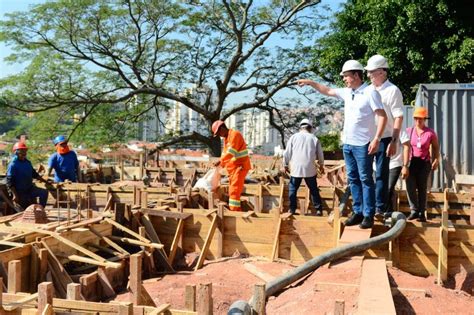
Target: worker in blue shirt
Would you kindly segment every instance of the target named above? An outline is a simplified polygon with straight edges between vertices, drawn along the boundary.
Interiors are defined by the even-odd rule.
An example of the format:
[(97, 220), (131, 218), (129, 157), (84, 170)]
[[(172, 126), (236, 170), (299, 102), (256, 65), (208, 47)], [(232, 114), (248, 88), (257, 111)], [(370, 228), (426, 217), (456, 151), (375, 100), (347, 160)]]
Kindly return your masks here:
[(41, 206), (45, 207), (47, 202), (48, 194), (47, 190), (36, 187), (33, 183), (33, 179), (37, 179), (45, 183), (49, 183), (41, 177), (34, 169), (30, 161), (26, 158), (28, 149), (25, 143), (19, 142), (13, 146), (13, 151), (15, 154), (7, 169), (7, 186), (13, 196), (12, 202), (19, 205), (25, 210), (29, 205), (37, 203), (35, 198), (39, 198), (39, 202)]
[(80, 171), (78, 159), (76, 153), (69, 148), (67, 138), (62, 135), (58, 135), (53, 141), (57, 152), (51, 155), (48, 161), (48, 176), (50, 176), (53, 168), (55, 172), (54, 179), (55, 182), (63, 182), (67, 180), (73, 182), (77, 182), (80, 178)]

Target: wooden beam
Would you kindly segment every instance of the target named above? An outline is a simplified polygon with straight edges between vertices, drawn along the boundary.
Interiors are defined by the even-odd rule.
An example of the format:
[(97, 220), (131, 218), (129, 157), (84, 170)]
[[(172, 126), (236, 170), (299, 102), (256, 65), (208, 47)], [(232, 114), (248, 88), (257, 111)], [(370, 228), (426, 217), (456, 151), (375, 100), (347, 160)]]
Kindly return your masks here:
[(103, 241), (110, 246), (118, 251), (124, 255), (129, 256), (130, 254), (130, 253), (114, 242), (108, 237), (104, 236), (98, 231), (94, 228), (92, 227), (93, 226), (89, 227), (89, 230), (96, 235)]
[[(141, 221), (144, 226), (149, 237), (152, 241), (153, 242), (158, 244), (162, 244), (150, 219), (148, 215), (144, 215), (142, 216), (141, 217)], [(161, 249), (161, 250), (154, 252), (154, 255), (157, 263), (164, 266), (168, 271), (174, 272), (174, 270), (171, 264), (168, 259), (168, 258), (164, 249)]]
[(132, 315), (134, 314), (133, 303), (129, 302), (123, 302), (119, 304), (118, 314), (116, 315)]
[(470, 218), (470, 224), (473, 225), (474, 225), (474, 187), (472, 187), (471, 190), (471, 201)]
[(266, 282), (268, 282), (274, 279), (275, 278), (274, 276), (263, 271), (258, 268), (254, 265), (250, 263), (244, 263), (244, 268), (251, 273), (262, 280)]
[(332, 314), (337, 315), (344, 315), (345, 313), (345, 301), (343, 300), (337, 299), (336, 301), (335, 299), (334, 313)]
[(103, 297), (107, 298), (108, 299), (116, 297), (116, 293), (105, 272), (104, 267), (99, 267), (97, 270), (98, 278), (100, 285), (102, 289)]
[(119, 263), (109, 261), (103, 262), (99, 261), (89, 258), (77, 255), (68, 255), (67, 258), (72, 261), (80, 262), (93, 265), (100, 266), (104, 267), (117, 268), (121, 267), (121, 264)]
[(196, 309), (198, 315), (204, 315), (213, 314), (212, 288), (212, 283), (207, 283), (203, 284), (199, 284), (197, 294), (197, 305)]
[(8, 293), (14, 293), (21, 292), (21, 261), (19, 260), (13, 260), (8, 263)]
[(143, 246), (151, 248), (160, 249), (161, 249), (165, 246), (164, 245), (155, 243), (148, 242), (148, 243), (137, 240), (124, 237), (114, 236), (112, 236), (114, 235), (110, 236), (110, 239), (121, 242), (127, 244), (137, 246)]
[(85, 220), (71, 225), (65, 226), (60, 226), (55, 229), (55, 231), (59, 233), (65, 231), (70, 230), (76, 228), (82, 227), (93, 224), (101, 222), (103, 219), (102, 215), (101, 217), (98, 217), (90, 219)]
[(201, 252), (199, 256), (199, 258), (195, 268), (195, 271), (202, 267), (211, 243), (216, 229), (218, 215), (214, 214), (211, 224)]
[(170, 248), (170, 252), (168, 260), (170, 265), (173, 265), (174, 258), (175, 258), (179, 243), (183, 242), (182, 241), (184, 225), (184, 221), (183, 219), (179, 219), (176, 231)]
[[(165, 218), (181, 219), (185, 220), (193, 215), (192, 213), (186, 213), (176, 212), (161, 210), (153, 209), (144, 208), (140, 209), (140, 212), (149, 216), (159, 216)], [(168, 205), (165, 207), (169, 209)]]
[[(1, 305), (3, 305), (5, 311), (14, 311), (19, 308), (23, 306), (25, 304), (27, 304), (37, 300), (39, 295), (37, 291), (36, 293), (29, 295), (25, 296), (25, 297), (18, 300), (14, 302), (11, 302), (5, 305), (4, 306), (1, 302), (0, 305), (0, 311), (1, 309)], [(0, 298), (0, 303), (1, 301), (1, 296)]]
[(48, 305), (52, 305), (53, 303), (53, 284), (50, 282), (43, 282), (38, 285), (38, 314), (43, 314), (47, 306)]
[(151, 241), (144, 237), (120, 224), (115, 221), (108, 218), (105, 218), (105, 221), (110, 224), (114, 226), (120, 230), (128, 234), (145, 243), (151, 243)]

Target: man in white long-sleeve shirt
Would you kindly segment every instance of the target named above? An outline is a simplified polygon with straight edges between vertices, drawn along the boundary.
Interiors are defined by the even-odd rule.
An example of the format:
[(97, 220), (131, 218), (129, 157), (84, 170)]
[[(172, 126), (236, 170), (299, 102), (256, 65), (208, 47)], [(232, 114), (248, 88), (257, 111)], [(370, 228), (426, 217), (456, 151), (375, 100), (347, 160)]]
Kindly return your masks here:
[(322, 205), (316, 178), (317, 172), (315, 162), (317, 159), (321, 172), (324, 172), (324, 158), (321, 144), (317, 137), (312, 134), (312, 125), (308, 119), (303, 119), (300, 124), (300, 131), (290, 137), (284, 154), (283, 165), (286, 170), (291, 169), (291, 176), (289, 185), (290, 213), (295, 214), (297, 205), (297, 192), (303, 178), (310, 191), (312, 201), (316, 211), (316, 215), (322, 216)]

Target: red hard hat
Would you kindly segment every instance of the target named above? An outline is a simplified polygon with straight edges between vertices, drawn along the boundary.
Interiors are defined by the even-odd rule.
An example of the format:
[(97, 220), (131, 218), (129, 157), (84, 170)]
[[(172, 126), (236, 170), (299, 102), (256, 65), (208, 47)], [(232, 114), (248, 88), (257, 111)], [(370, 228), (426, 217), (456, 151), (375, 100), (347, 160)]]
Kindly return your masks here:
[(214, 135), (216, 135), (220, 127), (225, 124), (224, 121), (220, 120), (215, 121), (212, 125), (212, 131)]
[(25, 143), (23, 142), (18, 142), (16, 143), (15, 143), (12, 149), (12, 151), (15, 151), (19, 149), (26, 149), (26, 150), (28, 149)]

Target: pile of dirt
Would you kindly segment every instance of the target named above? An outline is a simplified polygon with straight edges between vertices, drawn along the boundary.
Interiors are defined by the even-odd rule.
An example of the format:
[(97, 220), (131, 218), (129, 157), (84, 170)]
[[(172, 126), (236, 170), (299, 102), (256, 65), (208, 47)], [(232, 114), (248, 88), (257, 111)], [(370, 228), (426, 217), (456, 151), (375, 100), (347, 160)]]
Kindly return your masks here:
[[(238, 299), (248, 300), (253, 293), (253, 285), (265, 282), (247, 270), (249, 264), (266, 274), (277, 277), (294, 268), (290, 263), (284, 261), (270, 262), (265, 258), (254, 257), (250, 258), (237, 257), (208, 262), (202, 269), (195, 272), (189, 271), (183, 271), (157, 279), (145, 280), (144, 286), (157, 305), (170, 302), (172, 309), (184, 309), (184, 294), (186, 285), (197, 285), (211, 282), (214, 307), (214, 314), (226, 314), (231, 304)], [(335, 300), (345, 300), (345, 313), (355, 313), (357, 309), (357, 300), (359, 295), (360, 261), (351, 261), (320, 268), (307, 277), (304, 281), (299, 281), (277, 295), (269, 298), (267, 302), (266, 314), (328, 314), (334, 312)], [(473, 304), (474, 297), (465, 292), (472, 292), (473, 288), (472, 274), (470, 275), (459, 273), (451, 281), (455, 281), (457, 289), (452, 289), (436, 285), (434, 277), (417, 277), (395, 268), (388, 268), (390, 282), (392, 287), (399, 287), (401, 292), (393, 296), (397, 313), (404, 314), (474, 314)], [(127, 292), (118, 296), (116, 300), (123, 301), (130, 300)]]

